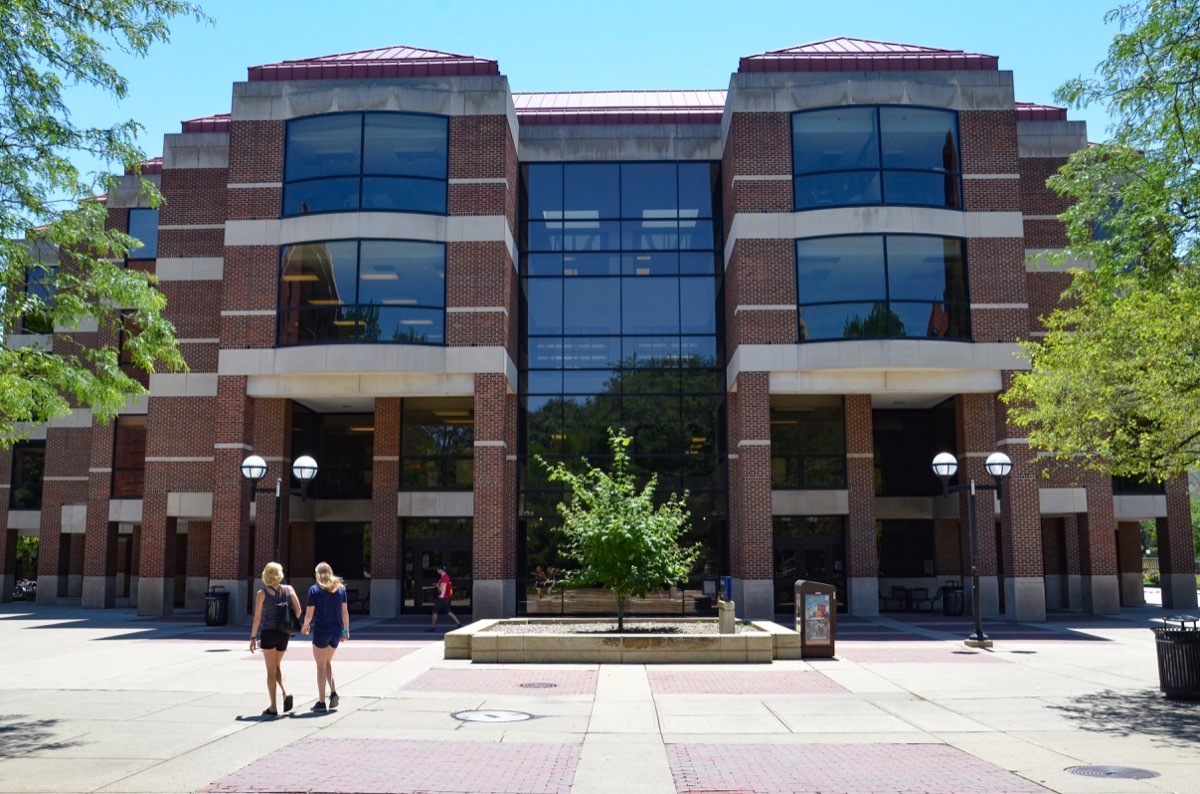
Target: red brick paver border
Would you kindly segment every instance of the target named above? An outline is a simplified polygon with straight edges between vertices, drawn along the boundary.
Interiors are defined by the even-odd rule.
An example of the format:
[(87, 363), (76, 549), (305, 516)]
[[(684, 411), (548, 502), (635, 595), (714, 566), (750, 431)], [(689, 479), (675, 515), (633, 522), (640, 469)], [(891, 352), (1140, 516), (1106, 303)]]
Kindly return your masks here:
[(835, 694), (847, 693), (846, 689), (823, 674), (815, 671), (749, 671), (745, 670), (713, 671), (684, 671), (660, 670), (650, 668), (647, 672), (652, 692), (656, 694)]
[(202, 790), (206, 792), (270, 792), (285, 794), (303, 792), (385, 794), (424, 792), (431, 794), (569, 794), (579, 759), (580, 745), (532, 743), (509, 744), (476, 742), (328, 739), (309, 739), (297, 741), (264, 757)]
[[(401, 688), (405, 691), (411, 691), (500, 695), (527, 695), (536, 696), (567, 695), (595, 695), (597, 674), (595, 670), (565, 670), (528, 667), (519, 669), (434, 669), (420, 675)], [(522, 684), (533, 684), (536, 686), (522, 686)], [(544, 684), (554, 684), (554, 686), (539, 686)]]
[(1001, 768), (945, 745), (897, 744), (721, 745), (668, 745), (667, 751), (677, 794), (721, 793), (790, 794), (797, 792), (820, 792), (824, 794), (975, 794), (1005, 792), (1012, 794), (1032, 794), (1047, 790)]

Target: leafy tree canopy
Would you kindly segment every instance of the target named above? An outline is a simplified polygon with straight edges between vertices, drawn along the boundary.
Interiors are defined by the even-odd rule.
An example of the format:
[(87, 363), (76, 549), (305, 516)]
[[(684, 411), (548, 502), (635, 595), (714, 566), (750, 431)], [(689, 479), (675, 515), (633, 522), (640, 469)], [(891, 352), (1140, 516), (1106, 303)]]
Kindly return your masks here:
[[(105, 128), (78, 127), (73, 121), (63, 91), (80, 86), (123, 99), (129, 85), (106, 58), (110, 46), (143, 57), (152, 44), (169, 40), (168, 21), (181, 14), (206, 19), (196, 5), (172, 0), (0, 0), (0, 77), (3, 81), (0, 117), (0, 323), (7, 334), (18, 328), (59, 331), (51, 344), (17, 344), (10, 335), (0, 341), (0, 446), (8, 446), (33, 426), (67, 414), (72, 405), (90, 408), (99, 420), (111, 419), (130, 397), (147, 391), (122, 370), (116, 339), (122, 339), (124, 358), (144, 371), (185, 369), (171, 324), (164, 318), (165, 298), (154, 287), (154, 278), (122, 267), (126, 251), (141, 244), (123, 233), (105, 229), (106, 207), (95, 194), (112, 189), (118, 176), (86, 177), (71, 160), (90, 156), (123, 172), (146, 159), (134, 142), (140, 125), (130, 120)], [(86, 349), (72, 343), (70, 331), (94, 323), (114, 341)], [(161, 197), (148, 180), (142, 180), (147, 204), (156, 207)], [(29, 281), (38, 282), (38, 289), (26, 290)]]
[(1142, 0), (1113, 9), (1105, 18), (1121, 27), (1095, 77), (1071, 80), (1055, 96), (1073, 106), (1106, 105), (1115, 119), (1111, 142), (1078, 151), (1047, 184), (1072, 202), (1063, 215), (1069, 245), (1050, 260), (1092, 263), (1076, 270), (1062, 306), (1046, 319), (1047, 336), (1024, 347), (1033, 369), (1017, 376), (1006, 396), (1014, 422), (1028, 427), (1031, 445), (1053, 456), (1123, 476), (1162, 481), (1200, 463), (1200, 277), (1197, 246), (1200, 216), (1200, 0)]
[(561, 530), (566, 542), (561, 550), (564, 556), (581, 567), (566, 573), (565, 584), (584, 586), (598, 583), (613, 593), (618, 617), (618, 630), (622, 632), (625, 606), (629, 596), (645, 597), (651, 590), (660, 589), (685, 579), (700, 553), (699, 547), (682, 548), (678, 541), (689, 521), (685, 494), (681, 497), (673, 495), (657, 508), (653, 503), (657, 477), (652, 477), (640, 490), (630, 469), (628, 450), (632, 440), (623, 430), (616, 432), (609, 429), (609, 438), (612, 460), (612, 474), (585, 462), (582, 473), (576, 473), (561, 463), (551, 466), (539, 457), (538, 461), (549, 470), (549, 480), (563, 483), (570, 490), (569, 501), (558, 506), (564, 522)]

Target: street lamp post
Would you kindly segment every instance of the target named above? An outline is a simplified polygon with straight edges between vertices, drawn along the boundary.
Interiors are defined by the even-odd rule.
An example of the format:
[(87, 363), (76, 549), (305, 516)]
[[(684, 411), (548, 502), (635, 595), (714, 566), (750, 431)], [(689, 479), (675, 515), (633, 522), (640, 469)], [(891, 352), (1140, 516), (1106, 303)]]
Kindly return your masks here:
[(273, 561), (279, 562), (280, 549), (281, 514), (280, 505), (282, 493), (305, 496), (307, 484), (315, 477), (319, 466), (311, 456), (301, 456), (294, 461), (292, 468), (293, 475), (303, 484), (300, 488), (282, 488), (282, 477), (277, 478), (274, 488), (260, 488), (257, 483), (265, 476), (267, 469), (266, 461), (260, 456), (251, 454), (241, 463), (241, 472), (244, 478), (253, 483), (252, 498), (259, 493), (274, 493), (275, 497), (273, 540)]
[(998, 501), (1001, 497), (1001, 486), (1004, 479), (1011, 473), (1012, 460), (1005, 453), (995, 452), (986, 459), (985, 469), (996, 480), (995, 485), (978, 485), (972, 477), (966, 485), (949, 486), (949, 480), (957, 472), (958, 462), (954, 455), (945, 452), (935, 455), (932, 464), (933, 472), (942, 482), (944, 498), (951, 492), (968, 492), (970, 537), (971, 543), (972, 596), (974, 619), (974, 633), (964, 641), (968, 647), (990, 648), (994, 643), (983, 633), (980, 591), (979, 560), (979, 546), (976, 503), (976, 490), (996, 491)]

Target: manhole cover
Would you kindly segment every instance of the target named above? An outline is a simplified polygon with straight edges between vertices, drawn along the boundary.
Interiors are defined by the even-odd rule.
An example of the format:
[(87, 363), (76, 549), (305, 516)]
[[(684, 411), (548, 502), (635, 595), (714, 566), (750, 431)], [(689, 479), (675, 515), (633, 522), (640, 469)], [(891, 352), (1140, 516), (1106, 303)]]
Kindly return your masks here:
[(518, 685), (523, 688), (540, 689), (545, 689), (558, 687), (556, 683), (546, 682), (527, 682)]
[(524, 712), (507, 710), (470, 710), (457, 712), (451, 715), (456, 719), (466, 722), (475, 722), (496, 723), (524, 721), (532, 719), (533, 715)]
[(1070, 773), (1082, 776), (1119, 779), (1146, 779), (1158, 777), (1159, 773), (1149, 770), (1129, 767), (1102, 765), (1083, 766), (1071, 767), (1066, 770)]

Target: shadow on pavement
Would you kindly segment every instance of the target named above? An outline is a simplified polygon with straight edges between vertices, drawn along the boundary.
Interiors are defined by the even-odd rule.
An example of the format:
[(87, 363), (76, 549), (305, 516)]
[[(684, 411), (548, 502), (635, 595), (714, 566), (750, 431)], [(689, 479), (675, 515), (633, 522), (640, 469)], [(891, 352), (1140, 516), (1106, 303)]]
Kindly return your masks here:
[(1169, 700), (1156, 691), (1117, 692), (1109, 690), (1079, 697), (1071, 703), (1054, 707), (1068, 717), (1077, 721), (1084, 730), (1123, 736), (1143, 735), (1155, 737), (1167, 744), (1194, 747), (1200, 740), (1200, 702)]
[(0, 714), (0, 759), (21, 757), (34, 753), (60, 750), (80, 744), (75, 741), (63, 741), (55, 739), (52, 730), (60, 720), (50, 719), (35, 719), (23, 714)]

